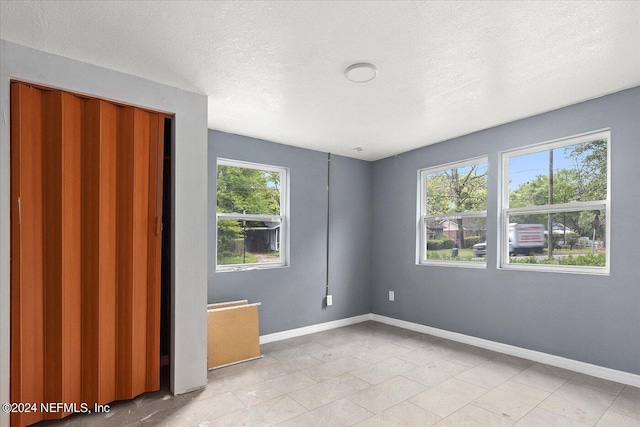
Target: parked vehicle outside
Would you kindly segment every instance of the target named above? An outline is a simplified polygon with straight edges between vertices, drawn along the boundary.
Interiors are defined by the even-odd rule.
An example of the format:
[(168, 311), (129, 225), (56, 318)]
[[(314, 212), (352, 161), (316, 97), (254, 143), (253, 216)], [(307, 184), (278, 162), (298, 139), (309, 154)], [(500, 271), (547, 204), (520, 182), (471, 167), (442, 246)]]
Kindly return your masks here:
[(544, 226), (541, 224), (525, 224), (513, 223), (509, 225), (509, 253), (516, 255), (521, 254), (528, 255), (532, 253), (543, 253), (545, 243)]
[(472, 246), (473, 253), (475, 257), (485, 257), (486, 255), (486, 241), (484, 242), (478, 243)]
[[(527, 255), (534, 253), (543, 253), (545, 243), (544, 228), (543, 224), (523, 224), (513, 223), (509, 225), (509, 255), (516, 255), (520, 254)], [(486, 241), (473, 245), (472, 249), (475, 257), (486, 257), (487, 244)]]

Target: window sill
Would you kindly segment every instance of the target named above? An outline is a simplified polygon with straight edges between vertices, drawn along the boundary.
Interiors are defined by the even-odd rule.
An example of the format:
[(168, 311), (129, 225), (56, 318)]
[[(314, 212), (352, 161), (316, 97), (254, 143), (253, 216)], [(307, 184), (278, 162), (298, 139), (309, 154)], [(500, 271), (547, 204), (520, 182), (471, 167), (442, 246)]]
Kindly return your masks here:
[(550, 266), (531, 265), (521, 264), (506, 264), (498, 267), (498, 270), (543, 272), (550, 273), (573, 274), (585, 275), (604, 276), (610, 276), (610, 271), (608, 267), (582, 267), (578, 268), (574, 267), (556, 266), (558, 267)]
[(269, 265), (253, 266), (249, 266), (217, 268), (215, 272), (218, 273), (239, 272), (244, 271), (267, 270), (278, 269), (289, 268), (288, 265), (279, 264), (277, 265)]
[(482, 263), (483, 262), (447, 261), (424, 261), (415, 264), (418, 266), (428, 266), (461, 268), (480, 269), (486, 269), (486, 262)]

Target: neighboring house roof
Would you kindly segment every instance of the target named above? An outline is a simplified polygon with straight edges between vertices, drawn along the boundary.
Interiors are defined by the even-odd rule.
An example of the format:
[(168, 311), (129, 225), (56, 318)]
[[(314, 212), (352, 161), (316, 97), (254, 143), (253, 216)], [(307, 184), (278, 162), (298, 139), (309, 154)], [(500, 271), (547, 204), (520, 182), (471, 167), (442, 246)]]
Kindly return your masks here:
[(555, 222), (554, 224), (553, 222), (552, 230), (555, 232), (572, 232), (573, 230), (567, 226), (561, 223), (557, 222)]
[(261, 225), (249, 227), (246, 228), (253, 230), (274, 230), (280, 228), (281, 223), (277, 222), (262, 222)]
[[(467, 231), (474, 230), (484, 230), (486, 227), (486, 220), (483, 218), (466, 218), (464, 222), (463, 230)], [(444, 220), (440, 222), (440, 223), (445, 231), (458, 231), (459, 227), (456, 221), (450, 220)]]
[(457, 231), (459, 228), (457, 222), (449, 220), (443, 220), (441, 223), (442, 227), (443, 225), (444, 230), (451, 231)]

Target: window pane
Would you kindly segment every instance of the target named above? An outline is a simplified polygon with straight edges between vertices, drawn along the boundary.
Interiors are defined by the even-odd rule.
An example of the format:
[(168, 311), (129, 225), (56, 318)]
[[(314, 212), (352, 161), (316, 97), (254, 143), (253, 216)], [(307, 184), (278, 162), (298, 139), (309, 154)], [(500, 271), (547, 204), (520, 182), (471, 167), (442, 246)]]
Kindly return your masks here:
[(276, 264), (281, 263), (280, 247), (281, 229), (281, 222), (244, 221), (238, 220), (218, 219), (217, 256), (217, 265), (246, 264)]
[(432, 215), (462, 212), (486, 210), (487, 180), (487, 162), (463, 167), (444, 170), (426, 175), (426, 215)]
[[(509, 215), (509, 251), (511, 255), (509, 263), (547, 264), (554, 265), (583, 266), (604, 267), (606, 263), (605, 232), (607, 219), (605, 210), (596, 210), (528, 215)], [(548, 231), (551, 227), (552, 232), (550, 249)]]
[(446, 260), (484, 262), (486, 254), (486, 217), (482, 218), (467, 218), (446, 220), (426, 219), (426, 260)]
[(218, 165), (217, 170), (217, 213), (235, 213), (280, 215), (281, 185), (282, 180), (281, 173), (226, 165)]
[[(607, 196), (607, 139), (601, 139), (593, 141), (540, 151), (524, 155), (509, 157), (509, 207), (520, 207), (538, 205), (569, 203), (575, 201), (588, 201), (605, 200)], [(553, 184), (550, 192), (551, 177)]]

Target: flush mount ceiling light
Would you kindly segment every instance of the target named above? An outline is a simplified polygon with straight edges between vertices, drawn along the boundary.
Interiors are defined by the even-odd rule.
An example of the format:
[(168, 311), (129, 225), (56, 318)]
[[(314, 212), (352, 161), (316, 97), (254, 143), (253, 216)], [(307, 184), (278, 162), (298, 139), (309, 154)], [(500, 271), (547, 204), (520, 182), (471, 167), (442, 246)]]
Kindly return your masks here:
[(362, 83), (370, 81), (374, 79), (377, 75), (377, 68), (373, 64), (365, 63), (356, 63), (346, 68), (345, 75), (350, 81), (358, 83)]

